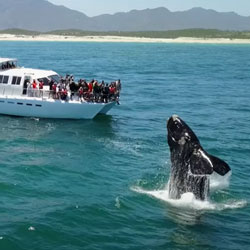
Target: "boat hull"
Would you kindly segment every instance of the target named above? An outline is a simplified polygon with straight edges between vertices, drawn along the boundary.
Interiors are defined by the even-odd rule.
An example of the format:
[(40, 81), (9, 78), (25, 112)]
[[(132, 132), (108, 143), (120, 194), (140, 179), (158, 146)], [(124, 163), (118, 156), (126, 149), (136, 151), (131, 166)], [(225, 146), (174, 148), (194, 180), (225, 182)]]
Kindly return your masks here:
[(48, 99), (44, 100), (40, 98), (12, 98), (0, 97), (0, 114), (29, 117), (44, 118), (67, 119), (93, 119), (96, 115), (100, 113), (105, 114), (115, 105), (115, 102), (109, 103), (94, 103), (90, 102), (68, 101), (56, 100), (52, 99)]
[(103, 107), (99, 113), (100, 114), (107, 114), (116, 104), (116, 102), (112, 102), (108, 103), (105, 103), (105, 105), (103, 105)]

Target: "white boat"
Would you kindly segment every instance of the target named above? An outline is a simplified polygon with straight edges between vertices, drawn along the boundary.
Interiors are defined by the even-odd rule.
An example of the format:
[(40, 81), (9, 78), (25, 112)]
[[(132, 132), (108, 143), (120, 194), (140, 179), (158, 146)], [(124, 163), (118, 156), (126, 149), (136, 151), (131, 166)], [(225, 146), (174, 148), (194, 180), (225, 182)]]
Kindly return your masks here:
[[(67, 98), (67, 101), (53, 98), (50, 93), (49, 80), (52, 79), (56, 82), (59, 82), (60, 77), (56, 72), (49, 70), (43, 70), (20, 67), (17, 66), (17, 60), (8, 58), (0, 58), (0, 114), (9, 115), (30, 117), (43, 118), (77, 119), (91, 119), (100, 114), (106, 114), (116, 103), (116, 101), (111, 101), (107, 103), (101, 102), (89, 102), (84, 100), (82, 101), (77, 98), (73, 99)], [(30, 96), (27, 90), (27, 82), (33, 83), (33, 80), (39, 81), (43, 80), (44, 86), (42, 90), (37, 90), (37, 93)]]

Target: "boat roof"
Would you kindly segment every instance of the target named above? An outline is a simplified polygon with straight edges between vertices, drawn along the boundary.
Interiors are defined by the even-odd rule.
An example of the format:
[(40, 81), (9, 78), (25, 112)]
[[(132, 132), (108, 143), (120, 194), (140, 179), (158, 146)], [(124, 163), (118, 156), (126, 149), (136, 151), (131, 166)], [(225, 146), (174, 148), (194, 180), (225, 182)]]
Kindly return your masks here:
[(0, 58), (0, 64), (10, 62), (15, 62), (18, 60), (14, 58)]
[(25, 68), (23, 67), (19, 68), (19, 67), (17, 68), (5, 69), (4, 72), (11, 76), (32, 76), (34, 78), (40, 78), (47, 77), (53, 75), (58, 75), (55, 71), (49, 70), (34, 69), (30, 68)]

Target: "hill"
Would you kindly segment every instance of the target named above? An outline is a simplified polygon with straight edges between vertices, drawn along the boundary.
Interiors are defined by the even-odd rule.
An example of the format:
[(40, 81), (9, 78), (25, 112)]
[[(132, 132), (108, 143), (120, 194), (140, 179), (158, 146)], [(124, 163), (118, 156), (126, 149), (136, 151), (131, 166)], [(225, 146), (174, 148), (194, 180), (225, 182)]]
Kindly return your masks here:
[(186, 11), (172, 12), (165, 8), (161, 8), (140, 10), (134, 10), (124, 13), (117, 13), (113, 15), (101, 15), (94, 17), (90, 17), (80, 12), (61, 6), (55, 5), (45, 0), (0, 0), (1, 15), (0, 16), (0, 30), (17, 28), (16, 29), (32, 30), (42, 32), (57, 30), (75, 29), (89, 31), (161, 31), (172, 30), (195, 29), (210, 29), (242, 31), (243, 30), (250, 30), (250, 17), (244, 17), (232, 12), (222, 13), (212, 10), (208, 10), (200, 8), (196, 8)]

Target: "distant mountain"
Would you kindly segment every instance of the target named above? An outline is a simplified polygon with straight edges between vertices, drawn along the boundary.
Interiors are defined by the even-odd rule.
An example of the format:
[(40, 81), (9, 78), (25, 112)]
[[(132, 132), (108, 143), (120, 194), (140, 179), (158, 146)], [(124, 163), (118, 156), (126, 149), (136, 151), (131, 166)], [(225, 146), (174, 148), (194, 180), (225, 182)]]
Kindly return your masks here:
[(194, 8), (187, 11), (171, 12), (167, 9), (162, 7), (161, 8), (141, 10), (142, 11), (134, 10), (127, 13), (119, 13), (112, 15), (102, 15), (92, 18), (94, 21), (96, 30), (101, 30), (130, 31), (158, 31), (171, 30), (188, 29), (197, 28), (208, 29), (231, 30), (250, 30), (250, 17), (244, 17), (237, 14), (233, 12), (225, 13), (220, 13), (213, 10), (208, 10), (200, 8)]
[(106, 14), (93, 17), (89, 17), (82, 13), (65, 7), (55, 5), (45, 0), (0, 0), (0, 30), (16, 28), (30, 30), (46, 32), (46, 31), (72, 29), (77, 29), (89, 31), (156, 31), (173, 30), (197, 28), (208, 29), (231, 30), (250, 30), (250, 17), (244, 17), (232, 12), (222, 13), (212, 10), (208, 10), (201, 8), (196, 8), (186, 11), (170, 12), (167, 8), (162, 8), (139, 10), (134, 10), (124, 13), (117, 13), (113, 15)]
[(0, 0), (0, 29), (12, 28), (25, 29), (39, 31), (46, 31), (59, 29), (64, 28), (69, 29), (73, 27), (84, 27), (85, 23), (89, 20), (89, 17), (80, 12), (72, 10), (62, 6), (57, 6), (52, 4), (47, 1), (43, 0)]

